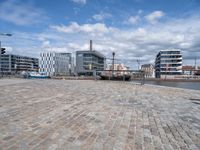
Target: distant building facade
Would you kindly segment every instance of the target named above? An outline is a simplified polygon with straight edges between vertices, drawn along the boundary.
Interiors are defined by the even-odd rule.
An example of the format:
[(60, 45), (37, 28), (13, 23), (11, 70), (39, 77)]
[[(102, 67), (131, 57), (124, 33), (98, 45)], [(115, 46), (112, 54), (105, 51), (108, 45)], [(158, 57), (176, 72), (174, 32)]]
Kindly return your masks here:
[(39, 65), (39, 72), (49, 76), (66, 75), (70, 75), (73, 67), (71, 53), (63, 53), (49, 52), (45, 52), (40, 54)]
[(9, 54), (5, 54), (1, 55), (1, 72), (3, 73), (14, 74), (24, 72), (22, 71), (38, 72), (39, 67), (38, 62), (39, 62), (38, 58), (28, 57), (29, 56), (24, 56)]
[[(130, 69), (123, 64), (121, 63), (119, 64), (114, 64), (114, 72), (115, 70), (114, 74), (120, 75), (127, 74), (126, 70)], [(112, 72), (113, 68), (113, 64), (107, 64), (106, 70), (110, 70), (110, 75)], [(108, 71), (107, 73), (109, 73)]]
[[(114, 64), (114, 70), (120, 70), (118, 71), (122, 70), (120, 71), (127, 70), (129, 69), (123, 64)], [(106, 68), (106, 70), (112, 70), (113, 69), (113, 65), (112, 64), (108, 64)]]
[(158, 78), (173, 78), (178, 75), (181, 75), (182, 73), (182, 55), (180, 50), (178, 49), (171, 49), (169, 50), (162, 50), (157, 54), (155, 62), (155, 77)]
[(182, 69), (183, 75), (188, 75), (192, 76), (195, 75), (199, 75), (200, 73), (200, 67), (196, 66), (182, 66)]
[(77, 51), (76, 54), (76, 71), (77, 75), (87, 75), (91, 76), (94, 75), (94, 71), (103, 71), (105, 68), (105, 56), (98, 52), (98, 51), (93, 50), (89, 50), (87, 51)]
[(154, 65), (152, 64), (144, 64), (141, 66), (141, 70), (144, 71), (145, 78), (154, 78), (155, 76), (155, 72)]

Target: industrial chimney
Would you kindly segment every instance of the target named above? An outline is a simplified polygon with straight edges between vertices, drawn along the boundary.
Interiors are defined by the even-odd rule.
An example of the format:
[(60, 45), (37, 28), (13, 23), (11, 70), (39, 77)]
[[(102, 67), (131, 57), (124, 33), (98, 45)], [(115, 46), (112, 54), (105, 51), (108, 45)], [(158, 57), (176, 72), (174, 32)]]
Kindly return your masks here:
[(90, 51), (92, 51), (92, 40), (90, 40)]

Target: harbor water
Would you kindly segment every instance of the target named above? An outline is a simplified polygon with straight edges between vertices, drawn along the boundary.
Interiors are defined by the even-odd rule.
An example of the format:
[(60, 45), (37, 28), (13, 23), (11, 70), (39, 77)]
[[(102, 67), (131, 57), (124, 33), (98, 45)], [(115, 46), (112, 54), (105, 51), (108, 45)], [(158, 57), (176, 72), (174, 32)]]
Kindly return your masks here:
[[(181, 82), (177, 81), (179, 82), (174, 81), (176, 82), (166, 81), (145, 81), (145, 84), (157, 85), (162, 86), (174, 87), (187, 89), (200, 90), (200, 83), (199, 81), (195, 82), (187, 82), (189, 81), (185, 82)], [(132, 82), (137, 82), (137, 83), (141, 81), (134, 81)]]

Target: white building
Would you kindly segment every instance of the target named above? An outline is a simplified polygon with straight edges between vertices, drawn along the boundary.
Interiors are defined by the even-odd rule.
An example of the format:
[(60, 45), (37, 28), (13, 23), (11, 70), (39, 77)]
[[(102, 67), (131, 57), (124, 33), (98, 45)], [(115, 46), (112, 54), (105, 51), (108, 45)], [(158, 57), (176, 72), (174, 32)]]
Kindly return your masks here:
[(71, 53), (63, 53), (49, 52), (45, 52), (40, 54), (39, 65), (39, 72), (49, 76), (65, 75), (69, 75), (73, 72), (71, 72), (73, 64), (72, 65), (72, 60)]
[(150, 64), (144, 64), (141, 66), (141, 70), (144, 71), (146, 79), (147, 78), (154, 78), (155, 76), (155, 72), (154, 65)]
[(157, 54), (155, 64), (155, 72), (156, 78), (174, 78), (181, 75), (182, 73), (182, 55), (180, 50), (178, 49), (171, 49), (167, 50), (162, 50)]

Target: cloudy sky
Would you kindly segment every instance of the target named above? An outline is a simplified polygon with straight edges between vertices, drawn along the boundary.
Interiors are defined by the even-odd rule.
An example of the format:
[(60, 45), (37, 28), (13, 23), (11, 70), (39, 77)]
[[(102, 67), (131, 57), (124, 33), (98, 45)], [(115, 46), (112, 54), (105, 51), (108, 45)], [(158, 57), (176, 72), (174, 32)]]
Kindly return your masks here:
[(194, 65), (194, 59), (197, 58), (198, 65), (200, 65), (200, 0), (0, 0), (0, 33), (12, 33), (13, 37), (0, 36), (2, 42), (2, 46), (7, 47), (9, 53), (38, 57), (40, 52), (48, 51), (69, 52), (73, 53), (77, 50), (89, 50), (89, 40), (92, 39), (94, 44), (94, 49), (100, 51), (109, 59), (113, 51), (116, 52), (116, 56), (119, 60), (117, 61), (124, 63), (132, 68), (137, 68), (137, 59), (141, 59), (141, 64), (148, 63), (154, 63), (155, 57), (159, 50), (164, 49), (181, 49), (183, 54), (183, 64), (187, 64)]

